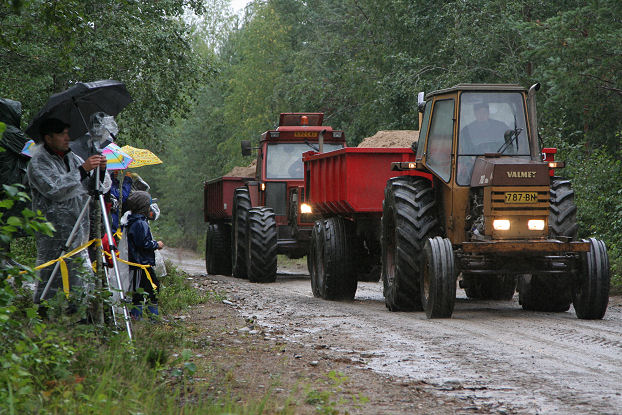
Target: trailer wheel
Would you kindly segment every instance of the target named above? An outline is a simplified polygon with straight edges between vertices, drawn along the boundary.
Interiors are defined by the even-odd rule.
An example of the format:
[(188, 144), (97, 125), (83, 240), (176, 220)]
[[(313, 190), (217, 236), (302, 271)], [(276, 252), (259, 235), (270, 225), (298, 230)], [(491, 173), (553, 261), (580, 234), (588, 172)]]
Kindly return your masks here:
[(571, 182), (560, 177), (552, 177), (550, 185), (550, 202), (549, 225), (549, 232), (552, 237), (563, 236), (575, 239), (577, 235), (578, 227), (576, 220), (577, 207), (574, 201), (574, 192), (571, 186)]
[(551, 312), (564, 312), (569, 309), (571, 301), (571, 282), (569, 276), (565, 275), (557, 276), (553, 275), (536, 274), (532, 275), (524, 275), (520, 276), (518, 282), (519, 302), (524, 310), (532, 311)]
[(247, 278), (246, 253), (246, 232), (248, 211), (251, 207), (250, 195), (247, 188), (235, 188), (233, 200), (232, 216), (233, 224), (231, 241), (232, 245), (231, 253), (232, 255), (232, 272), (234, 277), (243, 278)]
[(424, 247), (424, 264), (423, 271), (420, 278), (421, 290), (421, 298), (422, 304), (428, 318), (447, 318), (451, 317), (454, 308), (456, 293), (456, 278), (452, 245), (449, 239), (438, 237), (428, 239)]
[(573, 289), (573, 303), (577, 317), (581, 319), (602, 319), (606, 311), (609, 299), (610, 274), (609, 261), (606, 247), (603, 241), (592, 238), (590, 238), (590, 251), (583, 254), (581, 259), (582, 265), (582, 277)]
[(314, 264), (314, 271), (316, 275), (316, 285), (322, 298), (328, 300), (353, 300), (357, 289), (357, 282), (352, 259), (352, 229), (344, 219), (339, 217), (334, 217), (325, 220), (323, 226), (316, 243), (316, 260)]
[(324, 283), (324, 267), (317, 265), (323, 263), (324, 260), (323, 255), (323, 242), (324, 234), (323, 236), (324, 220), (317, 220), (314, 224), (312, 231), (308, 255), (307, 258), (307, 263), (311, 280), (312, 294), (313, 292), (314, 297), (322, 298), (322, 292), (320, 288)]
[(426, 240), (438, 234), (438, 222), (434, 213), (435, 203), (431, 183), (426, 179), (415, 177), (400, 177), (390, 179), (387, 183), (383, 205), (381, 246), (382, 256), (382, 270), (383, 288), (386, 307), (392, 311), (407, 310), (422, 311), (419, 275), (422, 270), (424, 245)]
[(227, 275), (231, 275), (232, 268), (231, 263), (231, 226), (223, 223), (216, 223), (214, 224), (209, 224), (206, 237), (206, 269), (208, 274)]
[(512, 300), (517, 284), (517, 276), (506, 274), (491, 276), (490, 275), (476, 276), (472, 274), (466, 273), (462, 276), (465, 292), (468, 298), (486, 300)]
[(250, 282), (273, 282), (276, 280), (277, 266), (277, 231), (275, 215), (271, 208), (261, 207), (259, 208), (252, 208), (248, 210), (246, 237), (247, 245), (245, 251), (247, 255), (246, 258), (247, 270), (246, 274)]

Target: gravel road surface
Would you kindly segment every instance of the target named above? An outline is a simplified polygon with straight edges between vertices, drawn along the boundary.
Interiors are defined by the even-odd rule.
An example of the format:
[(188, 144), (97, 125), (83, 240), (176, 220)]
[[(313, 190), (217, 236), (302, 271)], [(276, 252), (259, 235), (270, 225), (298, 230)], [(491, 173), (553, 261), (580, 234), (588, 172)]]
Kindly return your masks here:
[[(224, 284), (231, 296), (230, 300), (245, 317), (254, 317), (259, 324), (281, 334), (287, 339), (315, 349), (344, 354), (378, 374), (422, 381), (433, 391), (479, 402), (502, 413), (553, 414), (622, 414), (622, 298), (612, 297), (605, 319), (593, 321), (576, 319), (573, 308), (563, 313), (526, 312), (522, 310), (515, 297), (513, 301), (469, 301), (460, 289), (452, 319), (427, 320), (424, 312), (392, 313), (385, 308), (381, 283), (360, 283), (353, 302), (334, 302), (313, 298), (306, 269), (293, 269), (280, 268), (276, 283), (259, 284), (224, 276), (208, 276)], [(170, 249), (164, 254), (182, 269), (195, 276), (205, 275), (204, 261), (188, 252)]]

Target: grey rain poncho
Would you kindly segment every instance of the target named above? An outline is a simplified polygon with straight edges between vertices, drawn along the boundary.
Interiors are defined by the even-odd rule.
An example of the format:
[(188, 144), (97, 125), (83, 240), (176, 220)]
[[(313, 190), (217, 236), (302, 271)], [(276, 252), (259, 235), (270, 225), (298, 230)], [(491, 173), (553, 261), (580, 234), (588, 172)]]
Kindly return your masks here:
[[(94, 177), (89, 177), (82, 180), (79, 168), (84, 161), (70, 150), (65, 156), (69, 166), (69, 172), (63, 160), (57, 155), (51, 153), (40, 143), (35, 148), (27, 170), (29, 182), (31, 187), (33, 210), (40, 210), (54, 226), (56, 231), (52, 237), (37, 233), (36, 239), (37, 247), (37, 265), (58, 258), (83, 208), (89, 201), (88, 187)], [(84, 261), (86, 273), (92, 273), (87, 251), (85, 250), (72, 257), (75, 261), (68, 260), (69, 280), (71, 290), (87, 287), (85, 283), (75, 272), (80, 258)], [(88, 211), (79, 226), (76, 236), (69, 250), (71, 250), (89, 241), (89, 216)], [(39, 271), (40, 281), (37, 285), (35, 292), (35, 301), (37, 301), (42, 293), (54, 267), (53, 265)], [(58, 289), (63, 287), (60, 272), (58, 272), (45, 298), (53, 297)], [(100, 172), (104, 179), (99, 188), (105, 193), (110, 189), (111, 180), (107, 172)], [(95, 171), (91, 171), (91, 176), (95, 176)]]

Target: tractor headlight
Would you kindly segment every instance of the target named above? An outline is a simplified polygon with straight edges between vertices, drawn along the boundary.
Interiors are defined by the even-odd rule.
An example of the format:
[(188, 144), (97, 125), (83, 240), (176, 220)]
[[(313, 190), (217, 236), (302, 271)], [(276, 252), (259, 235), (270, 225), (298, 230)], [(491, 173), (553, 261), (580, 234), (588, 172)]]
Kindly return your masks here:
[(534, 231), (540, 231), (544, 230), (545, 225), (545, 221), (541, 219), (533, 219), (528, 221), (528, 229)]
[(303, 214), (311, 214), (312, 212), (312, 210), (311, 205), (310, 205), (306, 203), (302, 203), (300, 206), (300, 213)]
[(510, 221), (506, 219), (495, 219), (497, 220), (493, 220), (493, 227), (495, 230), (502, 231), (506, 231), (510, 229)]

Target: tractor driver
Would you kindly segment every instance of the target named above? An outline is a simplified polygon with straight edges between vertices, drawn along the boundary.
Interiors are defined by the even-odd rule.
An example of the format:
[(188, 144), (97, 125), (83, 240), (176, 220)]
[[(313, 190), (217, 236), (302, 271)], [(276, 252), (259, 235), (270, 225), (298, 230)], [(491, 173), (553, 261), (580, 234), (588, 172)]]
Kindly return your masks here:
[(488, 152), (495, 152), (504, 142), (504, 133), (508, 130), (508, 126), (504, 122), (489, 118), (489, 103), (481, 102), (474, 104), (474, 110), (475, 120), (462, 129), (460, 135), (460, 154), (482, 154)]

